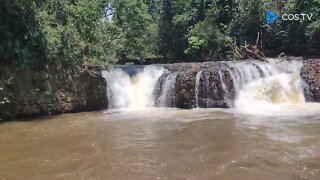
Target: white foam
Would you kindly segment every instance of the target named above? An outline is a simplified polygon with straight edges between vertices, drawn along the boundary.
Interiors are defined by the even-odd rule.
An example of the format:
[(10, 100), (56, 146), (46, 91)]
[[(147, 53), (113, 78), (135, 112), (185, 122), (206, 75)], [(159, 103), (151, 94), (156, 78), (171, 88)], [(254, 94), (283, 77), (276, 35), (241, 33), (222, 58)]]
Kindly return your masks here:
[(132, 77), (121, 69), (115, 69), (108, 71), (104, 71), (103, 74), (107, 82), (108, 98), (109, 104), (109, 108), (114, 109), (139, 110), (142, 110), (147, 108), (154, 107), (155, 102), (154, 101), (153, 93), (156, 85), (156, 83), (160, 76), (164, 73), (164, 69), (160, 67), (152, 66), (147, 66), (140, 72), (132, 76)]

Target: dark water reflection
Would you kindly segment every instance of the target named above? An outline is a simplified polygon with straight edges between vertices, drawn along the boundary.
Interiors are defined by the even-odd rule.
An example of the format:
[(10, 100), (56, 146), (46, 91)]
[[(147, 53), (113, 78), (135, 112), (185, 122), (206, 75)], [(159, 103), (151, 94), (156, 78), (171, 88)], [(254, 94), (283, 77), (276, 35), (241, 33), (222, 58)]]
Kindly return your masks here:
[(100, 112), (69, 114), (56, 116), (47, 120), (40, 120), (29, 122), (17, 122), (0, 124), (0, 179), (126, 179), (171, 179), (175, 180), (184, 179), (267, 179), (320, 179), (320, 115), (314, 114), (299, 116), (254, 116), (234, 113), (230, 110), (209, 109), (185, 110), (164, 109), (136, 112)]

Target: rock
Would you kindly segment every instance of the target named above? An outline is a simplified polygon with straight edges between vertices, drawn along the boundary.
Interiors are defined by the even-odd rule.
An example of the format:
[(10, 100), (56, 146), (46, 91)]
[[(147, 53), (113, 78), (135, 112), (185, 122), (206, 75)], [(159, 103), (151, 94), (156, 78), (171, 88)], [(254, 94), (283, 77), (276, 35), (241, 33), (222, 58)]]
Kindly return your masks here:
[(201, 73), (199, 85), (198, 90), (199, 88), (198, 101), (198, 106), (202, 108), (227, 108), (228, 104), (226, 100), (228, 98), (224, 96), (226, 96), (229, 90), (225, 89), (224, 89), (220, 74), (218, 73), (222, 73), (217, 69), (203, 69)]
[[(182, 63), (163, 65), (166, 69), (173, 73), (177, 73), (175, 92), (176, 106), (174, 107), (181, 108), (192, 108), (198, 106), (202, 108), (225, 108), (233, 106), (233, 101), (235, 96), (235, 92), (232, 79), (229, 71), (227, 71), (228, 65), (222, 62), (206, 62), (204, 63)], [(198, 84), (197, 88), (196, 77), (199, 72), (200, 74), (200, 78)], [(196, 87), (198, 91), (198, 95), (196, 92)]]
[(108, 107), (108, 103), (106, 91), (107, 86), (105, 80), (102, 76), (100, 72), (95, 72), (98, 73), (94, 75), (89, 72), (90, 71), (84, 71), (80, 76), (81, 87), (83, 95), (84, 100), (84, 104), (85, 110), (95, 110), (99, 109), (106, 108)]
[(301, 70), (301, 76), (307, 86), (304, 89), (304, 93), (307, 101), (310, 102), (320, 102), (320, 90), (319, 92), (320, 86), (320, 59), (311, 59), (309, 60), (305, 60), (303, 66)]
[(175, 89), (176, 103), (176, 107), (178, 108), (189, 109), (195, 107), (196, 102), (195, 101), (195, 79), (197, 72), (198, 71), (194, 69), (190, 69), (187, 71), (183, 71), (178, 73), (177, 75)]
[[(17, 118), (25, 118), (44, 115), (57, 114), (71, 112), (77, 112), (97, 110), (106, 109), (108, 105), (106, 90), (106, 82), (99, 70), (92, 69), (77, 73), (65, 71), (58, 72), (59, 74), (53, 72), (49, 75), (44, 73), (40, 73), (34, 70), (26, 69), (13, 73), (15, 74), (14, 78), (10, 84), (5, 84), (5, 77), (0, 78), (0, 85), (3, 89), (0, 93), (0, 99), (9, 98), (9, 102), (4, 104), (0, 104), (0, 119), (7, 120)], [(6, 72), (6, 74), (14, 74)]]

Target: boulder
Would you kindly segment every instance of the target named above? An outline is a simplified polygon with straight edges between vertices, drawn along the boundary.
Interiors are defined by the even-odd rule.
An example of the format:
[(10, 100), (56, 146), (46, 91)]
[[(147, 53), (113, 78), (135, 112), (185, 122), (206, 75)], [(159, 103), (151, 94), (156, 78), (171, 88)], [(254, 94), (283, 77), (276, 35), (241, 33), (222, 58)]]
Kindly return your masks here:
[(310, 59), (304, 61), (303, 66), (301, 70), (301, 74), (300, 74), (306, 85), (304, 89), (304, 93), (307, 101), (310, 102), (320, 102), (320, 59)]
[(193, 69), (188, 69), (190, 70), (178, 72), (176, 80), (175, 89), (175, 93), (176, 107), (178, 108), (189, 109), (195, 107), (196, 103), (195, 92), (195, 83), (196, 79), (195, 79), (197, 72), (197, 70)]
[[(235, 92), (232, 79), (230, 73), (227, 69), (230, 69), (226, 63), (220, 62), (206, 62), (204, 63), (181, 63), (164, 65), (164, 67), (172, 73), (177, 73), (177, 76), (175, 86), (175, 94), (176, 106), (174, 107), (181, 108), (191, 108), (195, 107), (208, 108), (224, 108), (231, 107), (235, 96)], [(197, 83), (197, 74), (199, 79)]]

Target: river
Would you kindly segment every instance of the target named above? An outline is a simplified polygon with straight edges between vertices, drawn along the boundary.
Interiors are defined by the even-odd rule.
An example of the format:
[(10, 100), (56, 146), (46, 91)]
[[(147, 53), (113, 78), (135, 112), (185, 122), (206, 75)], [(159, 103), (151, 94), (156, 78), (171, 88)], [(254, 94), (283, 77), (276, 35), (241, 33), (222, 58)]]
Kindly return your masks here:
[(10, 122), (0, 125), (0, 179), (127, 179), (237, 179), (241, 176), (241, 179), (320, 179), (320, 113), (314, 112), (306, 113), (306, 107), (296, 107), (295, 114), (291, 111), (281, 115), (273, 116), (261, 115), (257, 116), (240, 113), (235, 110), (209, 109), (180, 110), (174, 109), (156, 109), (138, 112), (124, 112), (110, 111), (70, 114), (42, 118), (29, 122)]
[[(194, 81), (193, 88), (186, 87), (183, 92), (194, 88), (193, 98), (194, 108), (187, 110), (166, 107), (174, 106), (177, 94), (176, 85), (177, 79), (184, 77), (178, 72), (169, 72), (162, 68), (152, 66), (136, 69), (130, 73), (122, 69), (113, 69), (103, 72), (107, 82), (109, 110), (93, 112), (58, 115), (32, 119), (32, 121), (8, 122), (0, 124), (0, 180), (22, 179), (42, 180), (51, 179), (94, 179), (147, 180), (151, 179), (178, 180), (188, 179), (192, 180), (231, 179), (262, 180), (279, 179), (283, 180), (300, 179), (320, 179), (320, 104), (306, 102), (303, 90), (303, 83), (299, 75), (302, 64), (298, 62), (271, 62), (269, 63), (254, 62), (244, 63), (229, 63), (226, 71), (233, 80), (233, 88), (226, 82), (226, 74), (220, 69), (214, 72), (202, 69), (192, 74)], [(229, 109), (211, 108), (198, 108), (214, 106), (215, 98), (213, 92), (229, 105)], [(234, 100), (229, 98), (231, 93), (235, 93)], [(189, 76), (186, 81), (191, 82)]]

